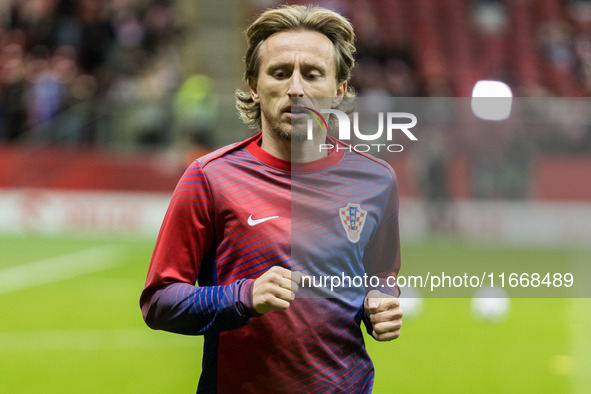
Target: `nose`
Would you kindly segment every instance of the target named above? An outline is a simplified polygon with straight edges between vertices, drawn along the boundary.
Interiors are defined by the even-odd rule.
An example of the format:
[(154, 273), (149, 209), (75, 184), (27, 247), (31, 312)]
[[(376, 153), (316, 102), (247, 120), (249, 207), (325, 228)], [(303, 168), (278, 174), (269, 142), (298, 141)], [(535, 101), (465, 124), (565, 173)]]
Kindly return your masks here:
[(298, 72), (294, 72), (291, 77), (289, 83), (289, 88), (287, 93), (289, 97), (303, 97), (304, 95), (301, 76)]

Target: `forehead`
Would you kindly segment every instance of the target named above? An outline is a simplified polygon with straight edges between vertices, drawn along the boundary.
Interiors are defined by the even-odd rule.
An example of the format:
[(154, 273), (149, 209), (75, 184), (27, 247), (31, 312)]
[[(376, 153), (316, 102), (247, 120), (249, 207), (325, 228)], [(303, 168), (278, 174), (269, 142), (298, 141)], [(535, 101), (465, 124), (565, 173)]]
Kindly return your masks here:
[(327, 67), (330, 65), (335, 65), (335, 51), (334, 46), (330, 39), (323, 34), (315, 31), (289, 31), (276, 33), (266, 39), (261, 48), (261, 59), (263, 65), (268, 65), (275, 62), (292, 62), (296, 60), (303, 60), (307, 63), (315, 63)]

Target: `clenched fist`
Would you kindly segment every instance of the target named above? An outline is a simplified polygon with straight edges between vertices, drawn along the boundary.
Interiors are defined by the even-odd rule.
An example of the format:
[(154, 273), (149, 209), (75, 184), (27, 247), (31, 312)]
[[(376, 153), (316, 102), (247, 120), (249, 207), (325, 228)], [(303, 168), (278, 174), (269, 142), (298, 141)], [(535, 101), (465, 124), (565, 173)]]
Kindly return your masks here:
[(376, 290), (371, 290), (367, 295), (364, 303), (365, 311), (373, 327), (372, 336), (379, 341), (389, 341), (399, 337), (402, 324), (402, 319), (403, 313), (400, 307), (399, 299)]
[(295, 298), (301, 279), (302, 274), (279, 266), (274, 266), (261, 275), (254, 283), (253, 290), (253, 302), (256, 312), (263, 314), (272, 310), (286, 310)]

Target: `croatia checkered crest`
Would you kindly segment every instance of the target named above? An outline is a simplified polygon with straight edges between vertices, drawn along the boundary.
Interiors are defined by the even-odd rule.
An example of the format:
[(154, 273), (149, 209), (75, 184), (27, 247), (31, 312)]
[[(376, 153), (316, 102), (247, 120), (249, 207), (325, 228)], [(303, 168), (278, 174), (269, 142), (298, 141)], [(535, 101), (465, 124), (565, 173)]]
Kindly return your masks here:
[(339, 215), (343, 226), (348, 238), (350, 242), (355, 243), (359, 241), (361, 233), (363, 229), (367, 215), (367, 211), (362, 209), (359, 204), (349, 203), (344, 207), (339, 209)]

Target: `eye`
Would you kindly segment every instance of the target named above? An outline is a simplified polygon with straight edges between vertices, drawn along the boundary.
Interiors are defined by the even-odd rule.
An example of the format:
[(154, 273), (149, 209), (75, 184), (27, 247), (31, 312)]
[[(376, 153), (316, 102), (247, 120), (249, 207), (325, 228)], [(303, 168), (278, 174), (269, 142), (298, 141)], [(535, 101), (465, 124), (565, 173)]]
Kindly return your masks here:
[(312, 81), (316, 80), (322, 77), (322, 73), (316, 70), (312, 70), (314, 71), (307, 72), (304, 76), (305, 78)]
[(277, 79), (284, 79), (287, 77), (287, 73), (282, 70), (277, 70), (272, 73), (272, 76)]

